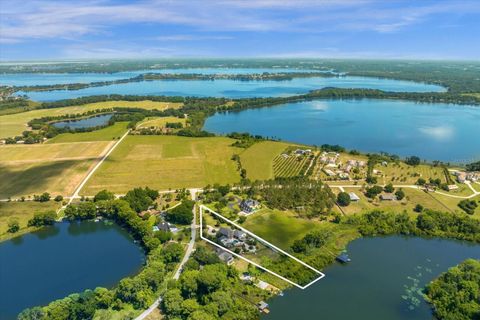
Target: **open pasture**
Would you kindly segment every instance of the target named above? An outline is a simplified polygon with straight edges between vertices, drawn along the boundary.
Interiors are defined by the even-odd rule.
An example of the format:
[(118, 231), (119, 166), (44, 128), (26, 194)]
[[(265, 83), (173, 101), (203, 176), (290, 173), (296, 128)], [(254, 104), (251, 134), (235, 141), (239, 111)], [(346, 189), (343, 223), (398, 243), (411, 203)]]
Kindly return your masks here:
[(65, 143), (74, 142), (100, 141), (112, 141), (117, 139), (121, 137), (127, 130), (128, 122), (118, 122), (113, 125), (105, 128), (89, 132), (75, 133), (65, 133), (58, 135), (51, 139), (47, 140), (47, 144)]
[(230, 147), (234, 140), (222, 137), (198, 138), (171, 136), (128, 136), (106, 160), (89, 181), (80, 194), (92, 195), (103, 189), (107, 189), (120, 194), (124, 193), (133, 187), (146, 186), (162, 190), (172, 188), (195, 187), (203, 187), (209, 184), (219, 183), (224, 184), (238, 182), (240, 178), (236, 163), (231, 159), (233, 154), (239, 154), (240, 148)]
[(112, 142), (84, 142), (80, 143), (50, 144), (0, 146), (0, 198), (27, 196), (48, 192), (54, 195), (61, 194), (65, 196), (71, 194), (97, 160), (107, 151)]
[(182, 103), (156, 102), (147, 100), (145, 101), (110, 101), (87, 104), (83, 105), (57, 108), (43, 109), (38, 109), (30, 111), (0, 116), (0, 138), (4, 138), (19, 135), (24, 131), (29, 129), (27, 124), (30, 120), (47, 116), (57, 116), (71, 114), (83, 113), (89, 111), (107, 108), (120, 107), (133, 107), (151, 110), (155, 109), (162, 110), (169, 108), (176, 108), (181, 107)]

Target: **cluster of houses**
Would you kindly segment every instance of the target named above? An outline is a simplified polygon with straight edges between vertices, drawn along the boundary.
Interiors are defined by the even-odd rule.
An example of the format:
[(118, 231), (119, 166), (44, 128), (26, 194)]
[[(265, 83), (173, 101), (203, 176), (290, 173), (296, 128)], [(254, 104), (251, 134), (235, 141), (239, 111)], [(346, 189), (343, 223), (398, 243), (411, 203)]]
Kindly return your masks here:
[(461, 183), (466, 183), (467, 181), (474, 182), (480, 181), (480, 172), (469, 172), (455, 171), (454, 174), (455, 175), (458, 182)]
[[(256, 253), (257, 248), (250, 239), (246, 233), (240, 230), (233, 230), (229, 228), (225, 227), (221, 227), (216, 234), (217, 242), (227, 249), (234, 250), (239, 253)], [(226, 257), (221, 258), (219, 253), (219, 258), (228, 264), (229, 262), (222, 258), (227, 258), (224, 254), (229, 252), (220, 253)]]
[(356, 160), (352, 159), (347, 161), (343, 166), (338, 162), (339, 154), (337, 153), (329, 153), (323, 152), (320, 158), (320, 162), (325, 164), (323, 171), (330, 177), (337, 177), (342, 180), (350, 180), (350, 174), (353, 169), (358, 168), (362, 168), (366, 166), (366, 161), (360, 160)]
[[(307, 156), (312, 154), (312, 150), (310, 149), (295, 149), (297, 150), (293, 151), (293, 155), (297, 157), (303, 156)], [(291, 156), (287, 153), (285, 152), (281, 154), (282, 157), (286, 159), (290, 157)]]

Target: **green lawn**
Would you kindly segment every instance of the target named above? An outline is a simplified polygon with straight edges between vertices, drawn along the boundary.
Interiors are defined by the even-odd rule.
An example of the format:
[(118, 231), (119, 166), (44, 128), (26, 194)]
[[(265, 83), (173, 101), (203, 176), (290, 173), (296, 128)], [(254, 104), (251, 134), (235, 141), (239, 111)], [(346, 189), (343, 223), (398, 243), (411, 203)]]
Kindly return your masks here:
[(53, 201), (46, 202), (42, 203), (30, 201), (26, 201), (24, 202), (0, 202), (0, 241), (10, 238), (13, 235), (7, 232), (8, 227), (8, 223), (10, 219), (14, 219), (18, 221), (21, 229), (19, 232), (23, 232), (28, 231), (27, 226), (28, 221), (32, 218), (35, 212), (53, 210), (57, 210), (61, 205)]
[(171, 116), (167, 116), (169, 117), (150, 117), (138, 124), (137, 127), (138, 128), (159, 127), (157, 128), (165, 127), (167, 123), (183, 123), (181, 124), (185, 126), (186, 120), (185, 118), (179, 118)]
[(47, 116), (57, 116), (69, 114), (83, 113), (88, 111), (107, 108), (118, 107), (134, 107), (152, 110), (153, 109), (163, 110), (169, 108), (177, 108), (181, 106), (181, 103), (156, 102), (147, 100), (145, 101), (111, 101), (94, 103), (77, 106), (64, 107), (60, 108), (42, 109), (38, 109), (30, 111), (0, 116), (0, 138), (4, 138), (19, 135), (24, 131), (28, 129), (27, 124), (30, 120)]
[(20, 145), (10, 145), (0, 146), (0, 198), (27, 196), (47, 192), (66, 196), (71, 194), (97, 160), (106, 152), (113, 142), (105, 141), (85, 142), (48, 144)]
[(90, 132), (78, 133), (66, 133), (58, 135), (51, 139), (47, 141), (48, 144), (57, 143), (75, 142), (90, 141), (111, 141), (120, 138), (127, 130), (128, 122), (118, 122), (111, 126), (98, 130)]
[(241, 226), (284, 250), (288, 250), (292, 244), (294, 240), (299, 239), (309, 232), (320, 227), (321, 223), (317, 221), (309, 220), (302, 218), (297, 218), (293, 212), (267, 209), (261, 209), (261, 210), (248, 217), (245, 223)]
[(281, 142), (265, 141), (254, 144), (240, 154), (242, 166), (247, 172), (247, 177), (251, 180), (265, 180), (274, 178), (273, 165), (273, 159), (283, 151), (289, 144)]
[(80, 194), (91, 195), (105, 188), (117, 193), (123, 193), (134, 187), (147, 186), (162, 190), (172, 188), (195, 187), (203, 187), (208, 184), (218, 183), (223, 184), (238, 182), (240, 178), (236, 164), (231, 158), (233, 154), (239, 153), (240, 149), (231, 147), (232, 139), (222, 137), (204, 138), (195, 138), (172, 136), (128, 136), (115, 150), (96, 172), (89, 181)]

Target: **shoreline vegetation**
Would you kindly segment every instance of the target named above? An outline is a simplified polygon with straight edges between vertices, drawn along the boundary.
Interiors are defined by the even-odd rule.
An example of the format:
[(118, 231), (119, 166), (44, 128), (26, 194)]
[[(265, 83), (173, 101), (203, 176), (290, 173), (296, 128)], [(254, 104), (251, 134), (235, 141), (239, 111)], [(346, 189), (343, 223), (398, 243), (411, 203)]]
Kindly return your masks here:
[(284, 81), (291, 80), (295, 78), (324, 77), (345, 77), (341, 75), (328, 72), (298, 72), (270, 73), (266, 72), (264, 73), (242, 74), (205, 74), (195, 73), (181, 74), (170, 73), (166, 74), (158, 73), (145, 73), (134, 77), (123, 79), (85, 83), (54, 84), (50, 85), (18, 86), (11, 87), (13, 92), (21, 91), (25, 92), (38, 91), (45, 91), (66, 90), (73, 91), (93, 87), (97, 87), (136, 82), (163, 80), (175, 81), (176, 80), (193, 80), (208, 81), (223, 80), (246, 81)]

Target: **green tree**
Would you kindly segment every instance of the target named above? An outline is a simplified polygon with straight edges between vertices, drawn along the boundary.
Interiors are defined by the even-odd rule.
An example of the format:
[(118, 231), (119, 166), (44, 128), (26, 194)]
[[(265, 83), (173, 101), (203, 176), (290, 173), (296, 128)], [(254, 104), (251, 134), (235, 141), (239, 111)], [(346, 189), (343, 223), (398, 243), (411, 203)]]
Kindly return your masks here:
[(351, 201), (349, 194), (345, 192), (340, 192), (337, 197), (337, 203), (341, 206), (345, 207), (349, 205)]
[(104, 189), (104, 190), (99, 191), (94, 197), (94, 202), (109, 200), (113, 200), (115, 199), (115, 195), (111, 192), (108, 191)]
[(387, 184), (384, 188), (384, 191), (388, 193), (393, 193), (395, 189), (394, 188), (392, 184), (393, 183), (391, 183)]
[(405, 198), (405, 192), (401, 189), (400, 189), (395, 192), (395, 196), (396, 196), (398, 200), (401, 200)]
[(10, 233), (14, 233), (18, 232), (20, 228), (19, 223), (17, 219), (11, 218), (8, 222), (8, 227), (7, 231)]

